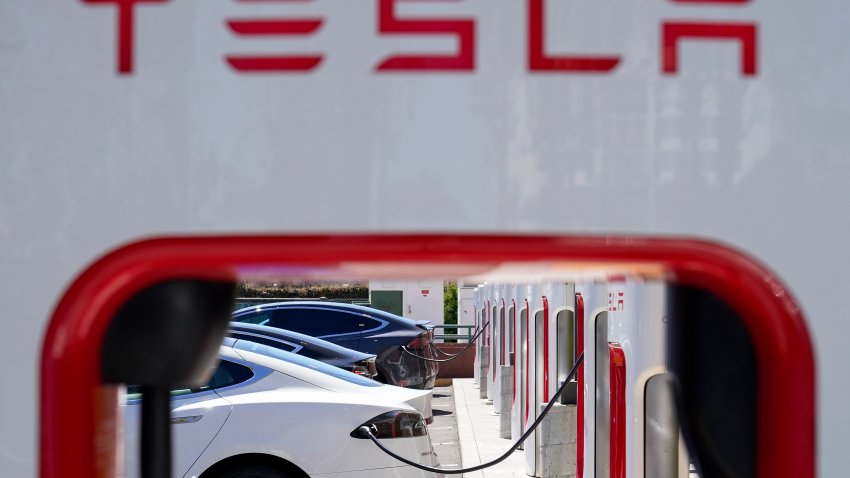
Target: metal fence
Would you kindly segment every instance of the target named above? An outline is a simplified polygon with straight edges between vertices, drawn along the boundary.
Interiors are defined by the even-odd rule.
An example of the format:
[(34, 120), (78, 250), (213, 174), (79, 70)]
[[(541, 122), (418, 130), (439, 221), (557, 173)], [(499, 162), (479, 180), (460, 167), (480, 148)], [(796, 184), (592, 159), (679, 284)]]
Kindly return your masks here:
[[(435, 340), (441, 340), (444, 342), (455, 342), (464, 341), (469, 342), (474, 334), (475, 325), (437, 324), (433, 326), (435, 332), (434, 337)], [(443, 330), (442, 334), (437, 333), (438, 330)]]
[(340, 303), (345, 303), (369, 307), (371, 305), (368, 298), (355, 298), (351, 299), (345, 298), (335, 298), (331, 299), (323, 297), (318, 298), (238, 298), (234, 299), (234, 310), (260, 305), (280, 302), (303, 301), (318, 301)]

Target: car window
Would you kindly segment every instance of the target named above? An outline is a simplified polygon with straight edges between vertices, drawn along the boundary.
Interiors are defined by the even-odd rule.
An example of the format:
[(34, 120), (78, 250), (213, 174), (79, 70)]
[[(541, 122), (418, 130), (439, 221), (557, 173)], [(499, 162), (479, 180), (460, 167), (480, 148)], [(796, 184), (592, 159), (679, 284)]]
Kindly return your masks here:
[(319, 359), (323, 357), (323, 355), (309, 347), (305, 347), (298, 351), (298, 355), (300, 355), (313, 359)]
[[(198, 388), (187, 388), (175, 389), (170, 392), (172, 397), (196, 393), (204, 391), (217, 389), (242, 383), (251, 379), (254, 375), (253, 371), (249, 367), (235, 363), (225, 359), (221, 359), (207, 384)], [(127, 400), (135, 400), (141, 398), (141, 386), (137, 385), (128, 385), (127, 390)]]
[(253, 377), (253, 372), (249, 367), (226, 360), (222, 359), (213, 375), (208, 383), (196, 391), (201, 391), (221, 388), (238, 384), (247, 381)]
[(317, 371), (357, 385), (372, 387), (379, 387), (383, 385), (376, 381), (362, 377), (351, 372), (299, 355), (287, 352), (258, 343), (241, 340), (237, 340), (234, 345), (234, 349), (243, 350), (260, 354)]
[(272, 311), (261, 310), (257, 312), (252, 312), (246, 313), (232, 319), (237, 322), (261, 325), (265, 325), (269, 322), (272, 317)]
[(380, 321), (369, 317), (363, 316), (359, 316), (359, 323), (364, 325), (358, 327), (364, 332), (368, 332), (380, 328), (384, 323)]
[(358, 324), (363, 323), (360, 316), (343, 311), (339, 311), (317, 308), (283, 308), (275, 310), (272, 318), (266, 325), (298, 332), (315, 337), (329, 336), (359, 332), (363, 328)]
[(272, 347), (291, 352), (297, 353), (300, 347), (285, 341), (262, 337), (255, 334), (244, 334), (239, 332), (231, 331), (230, 334), (231, 337), (237, 339), (251, 341), (263, 344)]

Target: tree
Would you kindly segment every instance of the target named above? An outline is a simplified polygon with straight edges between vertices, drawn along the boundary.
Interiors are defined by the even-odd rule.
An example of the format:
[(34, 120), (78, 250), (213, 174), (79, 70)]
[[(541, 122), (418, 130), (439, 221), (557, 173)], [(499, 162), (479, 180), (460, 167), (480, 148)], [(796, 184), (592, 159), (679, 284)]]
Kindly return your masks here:
[[(444, 324), (458, 324), (458, 319), (457, 311), (458, 309), (458, 291), (456, 282), (446, 282), (444, 286)], [(445, 329), (445, 334), (457, 334), (457, 329), (453, 328), (449, 329)], [(456, 340), (451, 339), (447, 341), (455, 342)]]

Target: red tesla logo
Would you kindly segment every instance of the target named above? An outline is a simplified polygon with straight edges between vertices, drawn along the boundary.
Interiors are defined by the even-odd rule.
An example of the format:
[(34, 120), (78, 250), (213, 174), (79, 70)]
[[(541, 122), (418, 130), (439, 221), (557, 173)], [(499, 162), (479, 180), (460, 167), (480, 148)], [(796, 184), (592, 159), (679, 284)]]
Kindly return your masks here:
[(394, 55), (382, 60), (375, 69), (380, 72), (425, 70), (438, 71), (473, 71), (475, 67), (475, 19), (455, 19), (433, 18), (399, 19), (394, 11), (397, 0), (378, 0), (378, 30), (380, 34), (389, 35), (437, 35), (452, 36), (456, 38), (458, 43), (457, 53), (446, 55)]
[(615, 298), (614, 293), (609, 292), (608, 297), (608, 311), (613, 312), (622, 312), (624, 309), (624, 292), (617, 292), (616, 296)]
[(134, 42), (134, 16), (136, 4), (141, 4), (166, 3), (170, 0), (81, 0), (86, 3), (99, 5), (108, 4), (114, 4), (117, 9), (117, 15), (118, 35), (117, 42), (118, 46), (117, 57), (117, 69), (120, 74), (130, 74), (133, 70)]
[[(253, 37), (262, 36), (281, 36), (285, 37), (300, 36), (310, 36), (316, 33), (323, 24), (324, 18), (286, 18), (254, 19), (228, 19), (226, 23), (229, 29), (236, 35)], [(242, 72), (303, 72), (312, 70), (318, 67), (324, 56), (317, 54), (293, 55), (284, 55), (254, 55), (240, 56), (236, 55), (226, 56), (226, 62), (236, 70)]]
[[(382, 36), (439, 36), (455, 39), (455, 51), (447, 53), (396, 53), (376, 61), (374, 71), (381, 73), (423, 71), (440, 72), (474, 72), (476, 67), (476, 18), (407, 18), (399, 16), (396, 7), (403, 0), (375, 0), (377, 9), (377, 35)], [(667, 75), (678, 74), (683, 41), (737, 41), (740, 45), (740, 71), (743, 76), (755, 76), (758, 71), (758, 25), (751, 22), (692, 21), (662, 20), (660, 33), (661, 73)], [(612, 72), (624, 60), (619, 54), (585, 55), (578, 53), (547, 54), (545, 46), (546, 0), (527, 0), (527, 69), (532, 72), (603, 74)], [(229, 18), (224, 20), (225, 27), (237, 37), (309, 37), (319, 34), (326, 20), (321, 17), (292, 17), (277, 16), (270, 18)], [(324, 58), (322, 53), (300, 54), (254, 54), (224, 55), (225, 62), (236, 71), (242, 73), (292, 73), (313, 71), (320, 67)], [(135, 7), (140, 4), (165, 4), (170, 0), (80, 0), (86, 4), (97, 5), (114, 4), (117, 10), (118, 50), (117, 72), (122, 75), (134, 72), (134, 21)], [(739, 7), (752, 0), (670, 0), (674, 3)], [(265, 2), (285, 4), (294, 0), (261, 0)], [(247, 5), (258, 0), (236, 0)], [(297, 0), (301, 3), (313, 0)], [(420, 2), (438, 0), (416, 0)]]
[[(706, 41), (711, 40), (738, 40), (741, 45), (741, 73), (745, 76), (753, 76), (757, 74), (757, 25), (753, 23), (688, 22), (664, 22), (662, 26), (662, 71), (666, 74), (674, 74), (678, 72), (679, 42), (685, 39)], [(678, 3), (707, 4), (743, 4), (748, 3), (752, 0), (671, 0)]]
[(528, 64), (530, 71), (551, 71), (597, 73), (611, 72), (620, 62), (620, 57), (615, 55), (605, 56), (592, 56), (570, 55), (548, 56), (544, 53), (545, 21), (545, 0), (529, 0), (528, 7)]

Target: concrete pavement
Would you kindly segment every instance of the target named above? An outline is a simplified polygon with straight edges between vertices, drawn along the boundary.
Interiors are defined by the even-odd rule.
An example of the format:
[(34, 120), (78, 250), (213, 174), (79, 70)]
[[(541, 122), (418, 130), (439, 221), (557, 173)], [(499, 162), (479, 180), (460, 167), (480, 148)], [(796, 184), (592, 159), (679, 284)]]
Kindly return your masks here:
[[(474, 379), (453, 379), (454, 400), (461, 459), (463, 468), (468, 468), (494, 459), (500, 456), (513, 445), (514, 439), (499, 438), (500, 424), (500, 415), (496, 414), (492, 402), (479, 398), (479, 392)], [(525, 466), (523, 450), (516, 450), (504, 461), (487, 469), (462, 475), (467, 478), (493, 478), (514, 477), (529, 478), (524, 472)], [(700, 478), (691, 464), (690, 478)]]
[[(453, 382), (458, 435), (460, 443), (461, 458), (464, 469), (495, 459), (504, 453), (515, 442), (509, 439), (499, 438), (499, 415), (495, 413), (492, 403), (479, 398), (479, 391), (475, 386), (474, 379), (454, 379)], [(493, 467), (462, 475), (467, 478), (527, 477), (524, 472), (524, 456), (522, 450), (516, 450), (506, 459)]]
[(454, 387), (450, 384), (446, 386), (435, 386), (432, 392), (432, 405), (434, 416), (434, 421), (428, 427), (433, 447), (441, 467), (450, 468), (459, 468), (461, 463), (455, 410)]

